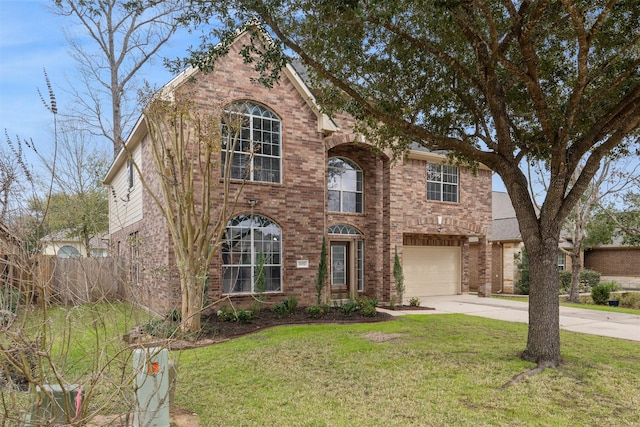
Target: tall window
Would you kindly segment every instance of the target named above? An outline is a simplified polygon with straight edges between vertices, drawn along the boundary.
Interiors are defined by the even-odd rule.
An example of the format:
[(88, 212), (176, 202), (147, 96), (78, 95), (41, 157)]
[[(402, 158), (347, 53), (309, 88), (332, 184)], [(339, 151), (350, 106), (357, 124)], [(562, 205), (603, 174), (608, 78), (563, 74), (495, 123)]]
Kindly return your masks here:
[(269, 218), (259, 215), (241, 215), (234, 218), (228, 223), (222, 247), (223, 287), (223, 293), (253, 293), (260, 292), (260, 283), (264, 284), (263, 292), (278, 292), (282, 290), (281, 277), (282, 264), (281, 257), (281, 228)]
[(439, 164), (427, 163), (427, 200), (449, 202), (458, 202), (458, 168), (455, 166)]
[[(264, 182), (280, 183), (281, 179), (281, 122), (274, 113), (265, 107), (251, 102), (233, 103), (227, 112), (234, 124), (223, 122), (222, 127), (223, 142), (222, 161), (225, 165), (227, 155), (226, 151), (227, 143), (233, 146), (231, 173), (231, 178), (235, 179)], [(234, 118), (239, 118), (237, 127)]]
[(566, 255), (562, 252), (558, 252), (558, 267), (560, 271), (564, 271), (566, 268)]
[(129, 234), (130, 256), (130, 275), (131, 279), (134, 284), (139, 284), (141, 277), (140, 247), (140, 243), (139, 232), (136, 232)]
[(349, 160), (338, 157), (331, 157), (328, 162), (328, 210), (335, 212), (358, 213), (363, 213), (363, 174), (361, 169), (354, 163)]
[[(339, 240), (348, 236), (351, 240), (355, 242), (355, 255), (356, 271), (357, 291), (364, 291), (364, 243), (361, 232), (354, 227), (344, 224), (336, 224), (338, 225), (333, 225), (328, 228), (328, 234), (332, 237), (337, 237)], [(336, 283), (336, 274), (340, 275), (340, 272), (336, 272), (332, 267), (332, 285)], [(331, 261), (334, 261), (334, 253), (332, 253), (332, 259)], [(349, 246), (345, 246), (345, 250), (348, 250)], [(333, 244), (332, 246), (332, 250), (336, 248)]]

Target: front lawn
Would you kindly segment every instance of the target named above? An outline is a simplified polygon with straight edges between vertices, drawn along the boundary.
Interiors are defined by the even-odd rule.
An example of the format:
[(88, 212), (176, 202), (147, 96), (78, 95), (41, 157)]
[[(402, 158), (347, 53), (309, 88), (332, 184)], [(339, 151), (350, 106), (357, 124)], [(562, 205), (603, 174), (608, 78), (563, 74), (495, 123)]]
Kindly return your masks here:
[(353, 426), (388, 425), (442, 426), (523, 425), (640, 425), (640, 343), (562, 331), (562, 353), (566, 363), (560, 370), (549, 370), (504, 388), (513, 377), (534, 366), (518, 358), (526, 343), (527, 325), (461, 315), (412, 315), (381, 323), (354, 325), (326, 325), (278, 327), (216, 345), (173, 353), (178, 362), (177, 406), (200, 415), (203, 426), (230, 425)]

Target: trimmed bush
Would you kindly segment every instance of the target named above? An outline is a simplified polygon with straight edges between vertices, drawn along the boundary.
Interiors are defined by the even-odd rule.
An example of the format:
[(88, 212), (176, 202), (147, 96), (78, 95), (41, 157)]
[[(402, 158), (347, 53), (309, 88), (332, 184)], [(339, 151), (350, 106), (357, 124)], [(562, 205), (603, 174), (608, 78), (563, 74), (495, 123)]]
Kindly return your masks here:
[(571, 286), (572, 276), (572, 272), (567, 270), (563, 270), (559, 272), (559, 293), (562, 294), (566, 294), (570, 292)]
[(597, 271), (586, 269), (582, 269), (580, 276), (580, 282), (585, 284), (588, 290), (599, 284), (601, 276)]
[(342, 312), (346, 315), (350, 315), (358, 311), (359, 311), (360, 307), (357, 301), (355, 301), (351, 300), (341, 306), (341, 308)]
[(320, 305), (310, 306), (306, 308), (306, 312), (308, 316), (314, 318), (318, 318), (323, 316), (329, 312), (330, 308), (328, 305), (324, 305)]
[(592, 287), (591, 292), (592, 299), (594, 304), (603, 305), (607, 304), (609, 300), (611, 292), (618, 290), (618, 285), (614, 282), (603, 282), (605, 283), (600, 283)]
[(365, 296), (358, 298), (359, 310), (362, 315), (366, 317), (374, 317), (378, 314), (376, 308), (378, 301), (377, 299), (371, 299)]
[(291, 297), (279, 303), (272, 307), (272, 312), (276, 313), (277, 317), (282, 318), (287, 315), (289, 315), (295, 312), (297, 307), (298, 302), (295, 298)]
[[(580, 287), (579, 291), (588, 291), (599, 283), (600, 283), (600, 273), (593, 270), (583, 269), (580, 273)], [(567, 270), (559, 271), (559, 290), (560, 294), (565, 294), (569, 293), (571, 288), (572, 272)]]
[(249, 310), (235, 310), (229, 306), (222, 306), (219, 310), (217, 314), (220, 320), (230, 322), (237, 321), (241, 323), (248, 323), (254, 316), (253, 311)]
[(640, 292), (625, 292), (621, 295), (620, 300), (620, 306), (627, 308), (640, 309)]
[(420, 306), (421, 302), (417, 297), (412, 297), (409, 301), (409, 306), (413, 307), (417, 307)]

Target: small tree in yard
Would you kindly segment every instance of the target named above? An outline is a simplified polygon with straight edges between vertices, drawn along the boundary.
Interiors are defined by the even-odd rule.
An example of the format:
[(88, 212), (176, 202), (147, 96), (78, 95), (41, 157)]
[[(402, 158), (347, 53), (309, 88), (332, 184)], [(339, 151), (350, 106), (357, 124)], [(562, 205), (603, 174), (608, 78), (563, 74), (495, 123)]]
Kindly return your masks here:
[(394, 261), (393, 274), (395, 281), (395, 287), (399, 305), (402, 306), (403, 304), (403, 297), (405, 289), (404, 282), (404, 278), (402, 266), (400, 260), (396, 245), (395, 250)]
[[(233, 195), (230, 187), (234, 148), (241, 128), (241, 115), (232, 110), (225, 110), (226, 103), (222, 101), (198, 106), (193, 102), (193, 94), (186, 90), (176, 89), (169, 100), (162, 92), (152, 97), (143, 113), (151, 141), (151, 148), (155, 172), (160, 178), (159, 189), (150, 188), (149, 179), (138, 172), (143, 186), (151, 196), (157, 208), (165, 219), (170, 233), (181, 286), (181, 326), (183, 333), (195, 332), (201, 329), (200, 316), (203, 307), (203, 290), (209, 276), (209, 268), (220, 247), (225, 230), (241, 192), (244, 181)], [(214, 208), (213, 195), (221, 195)]]
[[(122, 418), (113, 422), (117, 424), (125, 422), (126, 415), (133, 407), (131, 384), (135, 376), (131, 368), (131, 345), (121, 340), (127, 329), (149, 317), (146, 313), (129, 304), (101, 302), (97, 304), (90, 304), (56, 307), (48, 297), (55, 279), (46, 259), (40, 255), (42, 247), (37, 235), (51, 214), (50, 207), (54, 180), (62, 176), (52, 160), (47, 196), (39, 194), (44, 206), (37, 217), (22, 213), (21, 199), (9, 201), (18, 211), (1, 230), (0, 245), (3, 255), (0, 260), (0, 426), (24, 425), (26, 413), (31, 413), (30, 425), (86, 425), (97, 415), (106, 413), (123, 414)], [(73, 394), (71, 405), (62, 409), (64, 413), (48, 414), (44, 411), (32, 411), (36, 389), (46, 390), (51, 384)], [(35, 190), (30, 199), (36, 198), (34, 177), (27, 168), (20, 150), (13, 150), (14, 160), (24, 177), (23, 188)], [(47, 78), (50, 102), (45, 104), (54, 117), (57, 113), (55, 99)], [(36, 405), (44, 404), (53, 397), (47, 391), (35, 398)], [(57, 130), (54, 134), (53, 159), (57, 154)], [(70, 389), (70, 383), (79, 385), (78, 389)], [(15, 148), (20, 142), (11, 142)], [(81, 399), (75, 400), (79, 392)]]
[(316, 278), (316, 289), (317, 305), (321, 305), (322, 292), (326, 285), (328, 270), (326, 258), (327, 257), (326, 240), (326, 236), (323, 235), (322, 245), (321, 250), (320, 258), (318, 266), (318, 272)]

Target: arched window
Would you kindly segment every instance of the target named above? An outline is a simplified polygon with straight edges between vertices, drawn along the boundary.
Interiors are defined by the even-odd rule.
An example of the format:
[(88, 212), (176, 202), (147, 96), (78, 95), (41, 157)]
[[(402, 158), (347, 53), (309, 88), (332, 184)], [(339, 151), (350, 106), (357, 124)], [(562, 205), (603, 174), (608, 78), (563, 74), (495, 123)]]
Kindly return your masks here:
[(223, 292), (227, 294), (238, 293), (278, 292), (282, 290), (281, 278), (282, 263), (281, 230), (279, 226), (269, 218), (259, 215), (240, 215), (229, 221), (227, 227), (222, 246)]
[[(264, 182), (281, 183), (281, 123), (277, 116), (272, 111), (261, 105), (250, 102), (238, 102), (232, 104), (226, 111), (227, 116), (222, 125), (223, 144), (222, 161), (224, 166), (227, 156), (227, 145), (231, 145), (232, 151), (228, 156), (232, 156), (231, 178), (235, 179)], [(236, 126), (236, 118), (241, 119)]]
[(64, 245), (58, 250), (57, 255), (60, 258), (79, 258), (80, 254), (77, 248), (73, 246), (69, 245)]
[(361, 169), (354, 163), (348, 159), (337, 157), (331, 157), (328, 162), (328, 210), (334, 212), (359, 213), (363, 213), (363, 174)]
[(338, 225), (333, 225), (328, 228), (328, 234), (335, 235), (353, 235), (360, 236), (362, 233), (354, 227), (349, 225), (343, 224), (336, 224)]

